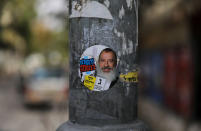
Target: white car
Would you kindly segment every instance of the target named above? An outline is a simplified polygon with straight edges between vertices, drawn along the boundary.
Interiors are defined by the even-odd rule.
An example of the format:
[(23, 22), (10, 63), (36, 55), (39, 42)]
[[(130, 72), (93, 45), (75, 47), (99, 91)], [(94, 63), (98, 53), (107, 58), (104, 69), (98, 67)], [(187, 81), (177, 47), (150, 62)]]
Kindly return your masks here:
[(25, 104), (37, 104), (46, 102), (48, 103), (59, 102), (63, 102), (67, 101), (69, 88), (68, 87), (68, 80), (63, 70), (61, 69), (49, 69), (41, 68), (37, 70), (26, 80), (25, 85), (24, 96), (24, 100)]

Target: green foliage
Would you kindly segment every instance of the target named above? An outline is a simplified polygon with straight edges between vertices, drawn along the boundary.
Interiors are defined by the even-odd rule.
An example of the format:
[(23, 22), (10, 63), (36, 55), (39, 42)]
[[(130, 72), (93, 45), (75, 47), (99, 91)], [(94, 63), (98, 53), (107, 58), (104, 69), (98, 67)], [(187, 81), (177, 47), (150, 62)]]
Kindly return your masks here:
[[(37, 19), (37, 14), (35, 9), (35, 5), (37, 0), (3, 0), (2, 2), (1, 0), (0, 13), (0, 50), (3, 46), (3, 44), (8, 45), (8, 49), (13, 49), (18, 53), (26, 56), (34, 52), (40, 52), (43, 54), (47, 54), (52, 51), (56, 51), (61, 52), (62, 56), (67, 57), (68, 43), (68, 27), (67, 27), (63, 30), (59, 32), (54, 31), (47, 28), (42, 22)], [(63, 19), (67, 16), (64, 14)]]
[[(11, 0), (3, 3), (1, 10), (2, 10), (1, 19), (1, 25), (0, 23), (1, 28), (0, 32), (1, 36), (0, 39), (0, 43), (8, 44), (9, 45), (13, 48), (19, 53), (24, 54), (29, 50), (28, 48), (29, 46), (28, 45), (30, 41), (31, 35), (30, 28), (30, 24), (34, 19), (36, 16), (34, 5), (35, 0)], [(21, 42), (19, 43), (11, 39), (14, 39), (17, 38), (25, 42)], [(9, 37), (9, 32), (15, 32), (11, 34), (13, 35), (11, 36), (13, 37)], [(26, 47), (22, 50), (18, 50), (18, 49), (22, 49), (22, 47)], [(22, 46), (20, 47), (17, 46)]]

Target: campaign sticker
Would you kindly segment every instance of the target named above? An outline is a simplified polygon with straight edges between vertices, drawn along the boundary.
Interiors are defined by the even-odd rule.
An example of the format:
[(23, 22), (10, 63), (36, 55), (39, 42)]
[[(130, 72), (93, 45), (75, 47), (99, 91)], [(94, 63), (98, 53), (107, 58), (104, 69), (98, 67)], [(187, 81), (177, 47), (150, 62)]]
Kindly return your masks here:
[(137, 84), (138, 80), (138, 72), (130, 72), (126, 74), (120, 74), (120, 80), (121, 80), (125, 82), (136, 82)]
[(96, 67), (96, 63), (94, 58), (90, 56), (83, 56), (82, 58), (81, 56), (80, 63), (80, 68), (79, 70), (80, 74), (82, 83), (83, 82), (86, 75), (89, 75), (94, 76), (95, 75)]
[(93, 90), (94, 88), (95, 83), (96, 81), (96, 77), (91, 76), (87, 75), (86, 75), (84, 80), (84, 84), (88, 89)]
[(94, 91), (101, 91), (108, 90), (110, 86), (111, 83), (112, 82), (104, 78), (98, 76), (97, 75), (96, 80), (94, 88)]
[(86, 57), (88, 58), (82, 58), (80, 61), (80, 72), (88, 72), (92, 71), (96, 69), (95, 62), (94, 58), (90, 58)]
[(95, 45), (88, 48), (82, 53), (79, 63), (79, 75), (81, 79), (82, 84), (89, 89), (95, 91), (104, 91), (109, 89), (112, 82), (116, 80), (118, 76), (117, 75), (118, 69), (117, 71), (118, 59), (116, 53), (114, 50), (106, 46), (102, 45)]

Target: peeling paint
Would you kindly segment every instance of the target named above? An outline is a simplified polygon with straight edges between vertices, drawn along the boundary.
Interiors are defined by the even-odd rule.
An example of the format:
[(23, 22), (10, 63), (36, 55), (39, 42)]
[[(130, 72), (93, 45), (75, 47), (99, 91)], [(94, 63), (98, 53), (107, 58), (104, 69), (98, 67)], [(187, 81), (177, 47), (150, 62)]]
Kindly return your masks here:
[(81, 0), (82, 4), (86, 3), (88, 0)]
[(127, 85), (129, 84), (127, 83), (125, 96), (128, 96), (130, 91), (130, 87), (129, 89), (130, 85), (131, 84)]
[(100, 3), (96, 1), (90, 1), (84, 2), (81, 4), (80, 4), (75, 1), (73, 1), (72, 6), (72, 15), (71, 13), (70, 18), (86, 17), (91, 18), (97, 18), (110, 19), (112, 20), (113, 18), (110, 12), (107, 7), (103, 4)]
[(127, 49), (126, 38), (124, 32), (121, 34), (122, 40), (122, 51), (123, 55), (127, 54), (126, 51), (127, 53)]
[[(138, 6), (136, 0), (134, 0), (134, 4), (135, 8), (134, 7), (135, 11), (137, 17), (138, 15)], [(138, 26), (138, 23), (137, 24)]]
[(122, 18), (125, 14), (125, 11), (122, 4), (122, 7), (120, 11), (119, 12), (119, 18), (122, 19)]
[[(138, 19), (136, 22), (136, 34), (137, 32), (136, 39), (135, 48), (135, 52), (136, 52), (138, 44)], [(137, 20), (138, 18), (138, 4), (136, 0), (134, 0), (134, 4), (135, 8), (134, 7), (135, 10)]]
[[(123, 55), (128, 54), (132, 54), (133, 52), (134, 44), (133, 46), (133, 41), (126, 38), (124, 31), (123, 33), (117, 31), (116, 27), (114, 30), (114, 32), (115, 34), (122, 39), (122, 53)], [(120, 53), (118, 52), (119, 57), (120, 55)], [(136, 49), (137, 47), (134, 48)], [(136, 46), (138, 45), (134, 45)]]
[(119, 32), (117, 32), (117, 36), (120, 37), (121, 37), (121, 33)]
[(127, 64), (127, 68), (131, 67), (129, 66), (131, 65)]
[(132, 4), (133, 0), (126, 0), (128, 8), (131, 9), (132, 9)]
[(125, 72), (129, 72), (129, 68), (128, 70), (126, 67)]
[(136, 0), (134, 0), (134, 4), (136, 13), (137, 13), (138, 7)]
[(137, 50), (138, 42), (137, 44), (136, 42), (135, 47), (135, 53)]
[(121, 51), (117, 51), (119, 52), (117, 54), (119, 58), (121, 55)]
[(114, 32), (116, 35), (117, 33), (117, 29), (115, 27)]
[(110, 5), (110, 4), (109, 0), (105, 0), (104, 3), (105, 4), (108, 9)]
[(115, 27), (114, 32), (118, 37), (121, 37), (122, 35), (120, 31), (119, 33)]
[(128, 46), (129, 44), (128, 52), (129, 54), (133, 53), (133, 42), (130, 40), (128, 40)]
[(84, 41), (88, 42), (84, 44), (88, 47), (89, 47), (89, 37), (88, 32), (89, 34), (89, 29), (88, 28), (84, 28), (83, 31), (84, 34), (82, 35), (86, 37), (82, 37), (84, 38)]

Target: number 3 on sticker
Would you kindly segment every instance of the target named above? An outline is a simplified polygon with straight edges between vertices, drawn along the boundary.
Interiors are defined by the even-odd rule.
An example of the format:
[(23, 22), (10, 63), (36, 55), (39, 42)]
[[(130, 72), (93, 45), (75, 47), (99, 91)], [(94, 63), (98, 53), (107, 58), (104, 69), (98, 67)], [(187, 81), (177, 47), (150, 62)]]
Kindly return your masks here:
[(106, 80), (106, 79), (100, 77), (96, 77), (95, 87), (96, 86), (100, 86), (102, 88), (100, 89), (104, 88), (104, 87)]
[(101, 85), (102, 79), (98, 79), (99, 83), (98, 81), (98, 85)]

